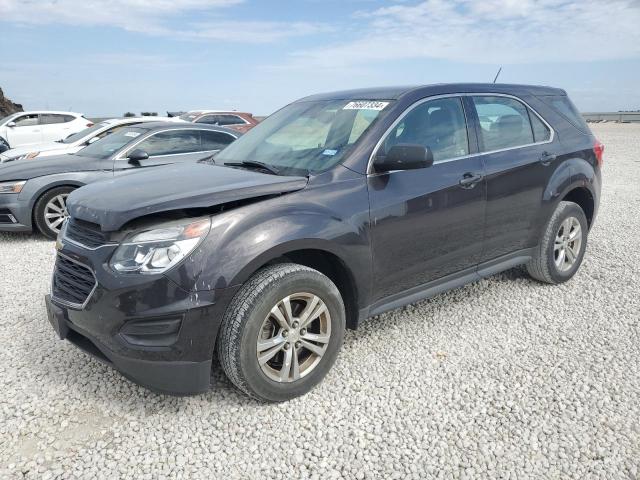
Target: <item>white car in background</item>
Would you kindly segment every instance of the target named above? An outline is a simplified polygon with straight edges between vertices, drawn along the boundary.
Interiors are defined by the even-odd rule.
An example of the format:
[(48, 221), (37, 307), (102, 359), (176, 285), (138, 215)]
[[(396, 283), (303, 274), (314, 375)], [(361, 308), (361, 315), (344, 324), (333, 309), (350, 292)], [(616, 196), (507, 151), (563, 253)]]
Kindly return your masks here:
[(0, 154), (0, 163), (4, 163), (16, 160), (20, 160), (31, 159), (63, 154), (75, 153), (90, 144), (124, 127), (145, 122), (170, 121), (177, 122), (185, 122), (177, 118), (159, 117), (147, 116), (145, 117), (131, 117), (119, 119), (112, 119), (103, 121), (81, 131), (70, 135), (62, 140), (51, 142), (42, 143), (10, 149)]
[(82, 114), (71, 112), (49, 111), (31, 111), (16, 113), (0, 119), (0, 137), (4, 138), (11, 148), (59, 140), (93, 125), (91, 121), (85, 118)]

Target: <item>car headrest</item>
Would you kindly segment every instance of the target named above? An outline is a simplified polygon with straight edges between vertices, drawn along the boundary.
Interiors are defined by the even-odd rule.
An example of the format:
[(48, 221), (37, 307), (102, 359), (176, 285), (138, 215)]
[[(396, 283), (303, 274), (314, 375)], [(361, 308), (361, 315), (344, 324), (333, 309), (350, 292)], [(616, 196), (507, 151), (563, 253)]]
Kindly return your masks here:
[(523, 119), (520, 115), (514, 115), (506, 115), (502, 116), (497, 120), (496, 125), (500, 134), (513, 136), (517, 136), (521, 134), (524, 126)]

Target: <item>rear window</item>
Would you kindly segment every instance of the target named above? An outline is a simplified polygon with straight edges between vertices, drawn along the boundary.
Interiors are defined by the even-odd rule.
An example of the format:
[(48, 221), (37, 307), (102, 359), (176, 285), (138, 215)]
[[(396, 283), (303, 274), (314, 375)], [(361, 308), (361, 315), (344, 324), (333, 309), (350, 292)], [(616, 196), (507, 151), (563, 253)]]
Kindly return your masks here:
[(586, 122), (575, 106), (567, 96), (542, 96), (541, 99), (569, 121), (573, 125), (584, 133), (589, 133), (590, 131)]

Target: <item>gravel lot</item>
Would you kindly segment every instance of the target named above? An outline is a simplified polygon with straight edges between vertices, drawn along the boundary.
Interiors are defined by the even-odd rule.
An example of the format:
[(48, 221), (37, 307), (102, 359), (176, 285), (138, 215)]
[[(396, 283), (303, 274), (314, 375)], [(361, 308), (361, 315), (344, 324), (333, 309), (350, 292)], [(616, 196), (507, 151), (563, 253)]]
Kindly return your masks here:
[(598, 219), (590, 238), (585, 263), (573, 281), (558, 287), (537, 284), (519, 268), (410, 307), (369, 320), (359, 331), (347, 333), (343, 352), (326, 380), (309, 395), (282, 405), (262, 405), (237, 392), (216, 368), (210, 393), (190, 398), (163, 397), (138, 387), (65, 342), (56, 341), (44, 314), (43, 295), (47, 292), (53, 260), (53, 243), (39, 237), (0, 234), (0, 377), (0, 477), (5, 478), (348, 478), (597, 478), (634, 480), (640, 478), (640, 249), (640, 125), (597, 124), (592, 129), (606, 145), (603, 198)]

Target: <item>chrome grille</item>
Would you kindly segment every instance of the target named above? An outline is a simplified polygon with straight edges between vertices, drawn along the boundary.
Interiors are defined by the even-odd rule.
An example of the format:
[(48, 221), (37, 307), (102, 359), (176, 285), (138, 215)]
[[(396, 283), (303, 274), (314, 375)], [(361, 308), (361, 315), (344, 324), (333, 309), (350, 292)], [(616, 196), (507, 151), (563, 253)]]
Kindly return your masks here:
[(68, 221), (65, 232), (65, 237), (73, 242), (78, 243), (91, 249), (94, 249), (108, 243), (108, 236), (100, 230), (99, 225), (71, 218)]

